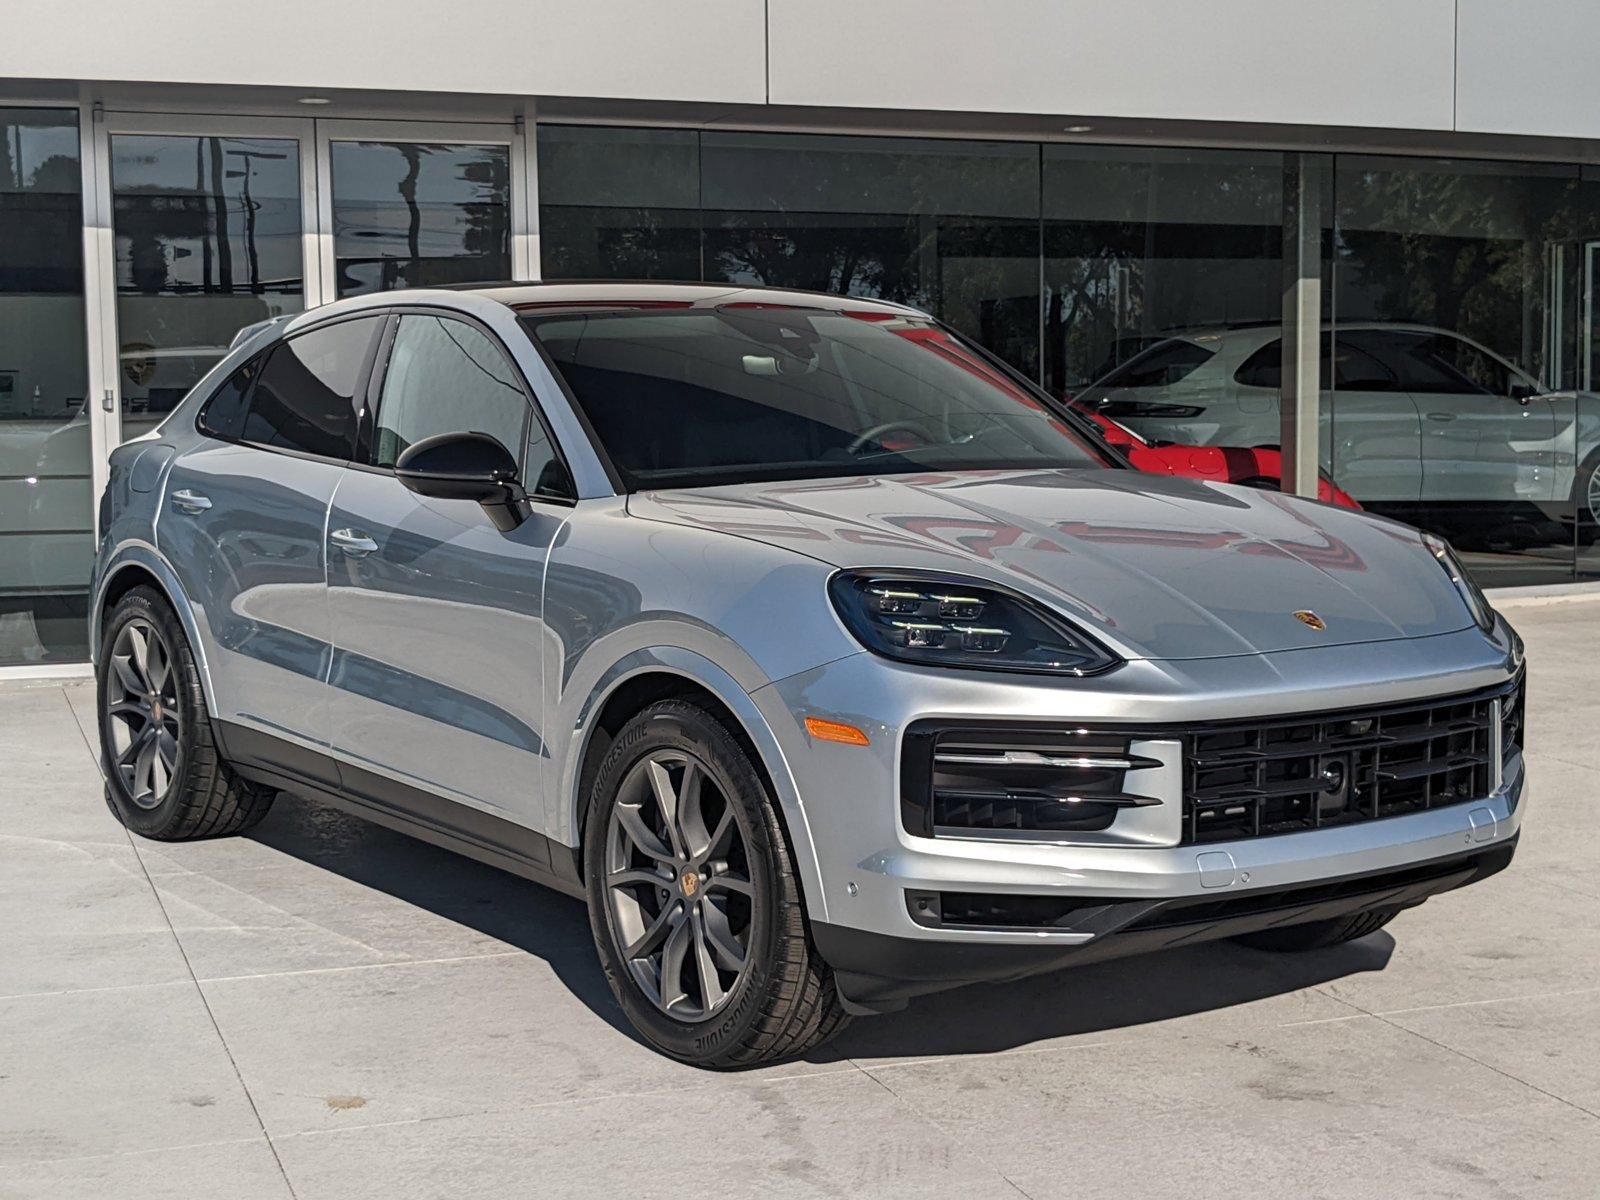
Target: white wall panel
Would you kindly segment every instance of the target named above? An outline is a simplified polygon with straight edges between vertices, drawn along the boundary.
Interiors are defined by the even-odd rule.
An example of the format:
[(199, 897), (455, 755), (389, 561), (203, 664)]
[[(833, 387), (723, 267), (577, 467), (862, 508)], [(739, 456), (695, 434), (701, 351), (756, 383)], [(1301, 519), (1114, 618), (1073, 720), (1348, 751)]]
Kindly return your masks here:
[(367, 88), (760, 103), (765, 97), (763, 0), (344, 0), (274, 0), (266, 4), (224, 0), (7, 0), (0, 44), (0, 77)]
[(1600, 43), (1600, 5), (1593, 0), (1460, 0), (1458, 103), (1458, 128), (1464, 131), (1600, 138), (1600, 74), (1594, 67)]
[(771, 96), (772, 103), (1428, 128), (1448, 129), (1452, 119), (1454, 0), (1079, 0), (770, 0)]

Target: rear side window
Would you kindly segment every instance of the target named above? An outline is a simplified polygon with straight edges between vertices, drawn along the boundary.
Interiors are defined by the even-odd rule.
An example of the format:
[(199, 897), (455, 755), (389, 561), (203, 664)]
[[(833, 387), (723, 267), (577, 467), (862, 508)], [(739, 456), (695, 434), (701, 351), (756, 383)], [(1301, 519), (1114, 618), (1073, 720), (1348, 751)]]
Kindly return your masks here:
[(1106, 375), (1094, 386), (1106, 388), (1141, 388), (1165, 386), (1180, 381), (1213, 357), (1214, 352), (1185, 339), (1169, 338), (1152, 345)]
[[(1253, 352), (1235, 372), (1234, 381), (1241, 386), (1282, 391), (1282, 359), (1283, 351), (1281, 339), (1274, 339)], [(1320, 353), (1319, 377), (1321, 390), (1327, 390), (1330, 386), (1329, 364), (1332, 348), (1331, 338), (1324, 333)]]
[(341, 322), (288, 339), (270, 352), (249, 396), (239, 439), (262, 446), (301, 452), (344, 461), (354, 458), (358, 407), (355, 394), (372, 342), (384, 319), (376, 316)]
[(201, 431), (211, 436), (236, 441), (241, 435), (251, 388), (259, 374), (264, 358), (256, 357), (237, 369), (207, 403), (200, 415), (198, 424)]

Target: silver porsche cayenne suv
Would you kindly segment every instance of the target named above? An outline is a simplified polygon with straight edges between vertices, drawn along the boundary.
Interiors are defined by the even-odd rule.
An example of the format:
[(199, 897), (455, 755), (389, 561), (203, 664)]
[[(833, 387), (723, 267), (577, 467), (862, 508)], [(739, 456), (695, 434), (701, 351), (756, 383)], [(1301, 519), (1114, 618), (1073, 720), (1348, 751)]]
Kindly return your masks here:
[(1229, 936), (1271, 952), (1320, 948), (1371, 933), (1407, 907), (1495, 872), (1511, 860), (1524, 801), (1522, 645), (1440, 542), (1399, 524), (1270, 492), (1134, 473), (1093, 429), (984, 351), (915, 309), (808, 293), (696, 285), (542, 284), (362, 296), (250, 329), (159, 428), (115, 451), (103, 504), (92, 616), (108, 803), (127, 828), (154, 839), (240, 834), (262, 819), (280, 789), (307, 795), (586, 899), (598, 953), (619, 1004), (649, 1044), (690, 1063), (723, 1068), (804, 1054), (858, 1015), (965, 982), (1014, 978), (1096, 958)]

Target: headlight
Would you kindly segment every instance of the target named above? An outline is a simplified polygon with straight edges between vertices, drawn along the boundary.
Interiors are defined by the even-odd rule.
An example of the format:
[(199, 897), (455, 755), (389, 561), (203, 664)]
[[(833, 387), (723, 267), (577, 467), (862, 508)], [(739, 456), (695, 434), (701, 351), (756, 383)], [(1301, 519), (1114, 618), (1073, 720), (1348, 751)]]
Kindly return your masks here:
[(1108, 670), (1120, 661), (1088, 636), (1029, 600), (989, 585), (976, 585), (969, 581), (910, 573), (842, 572), (830, 579), (829, 592), (842, 620), (863, 646), (885, 657), (918, 664), (1085, 676)]
[(1479, 628), (1487, 632), (1493, 629), (1495, 622), (1495, 613), (1485, 594), (1470, 578), (1451, 547), (1443, 538), (1425, 532), (1422, 536), (1423, 543), (1444, 570), (1467, 606)]

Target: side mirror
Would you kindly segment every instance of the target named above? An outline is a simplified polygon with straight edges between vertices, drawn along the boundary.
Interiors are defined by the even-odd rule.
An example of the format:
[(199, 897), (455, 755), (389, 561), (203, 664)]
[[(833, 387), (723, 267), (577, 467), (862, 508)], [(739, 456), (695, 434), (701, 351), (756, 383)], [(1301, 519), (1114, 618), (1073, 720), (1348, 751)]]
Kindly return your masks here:
[(440, 499), (471, 500), (480, 504), (500, 532), (511, 532), (528, 517), (527, 494), (518, 476), (518, 462), (498, 440), (486, 434), (474, 432), (437, 434), (409, 446), (399, 457), (395, 467), (396, 477), (406, 488), (419, 495)]

